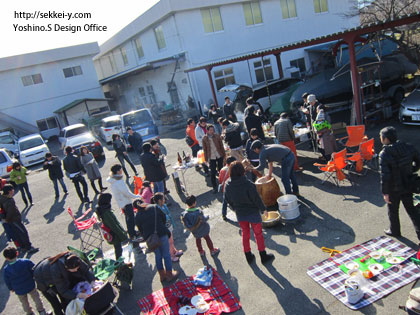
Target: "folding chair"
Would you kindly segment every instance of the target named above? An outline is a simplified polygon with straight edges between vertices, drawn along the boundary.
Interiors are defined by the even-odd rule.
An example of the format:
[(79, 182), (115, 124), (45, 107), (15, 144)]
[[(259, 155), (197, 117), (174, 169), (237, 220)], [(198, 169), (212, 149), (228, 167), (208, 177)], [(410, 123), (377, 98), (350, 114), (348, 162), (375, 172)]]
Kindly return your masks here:
[(359, 151), (352, 153), (348, 153), (348, 160), (354, 164), (352, 165), (356, 165), (356, 172), (366, 175), (367, 169), (363, 173), (363, 164), (370, 165), (370, 169), (377, 169), (377, 155), (374, 150), (374, 140), (373, 138), (369, 140), (361, 143), (359, 147)]
[(75, 217), (70, 207), (69, 206), (68, 212), (72, 218), (76, 229), (80, 232), (81, 247), (80, 247), (82, 251), (87, 251), (91, 250), (95, 248), (100, 248), (102, 252), (102, 246), (103, 238), (98, 222), (96, 215), (94, 214), (88, 219), (83, 220), (86, 216), (92, 212), (92, 208), (88, 209), (83, 215), (78, 218)]
[(87, 264), (88, 264), (89, 268), (93, 268), (93, 265), (98, 254), (99, 250), (96, 248), (91, 251), (88, 253), (86, 253), (71, 246), (67, 246), (68, 251), (77, 256), (83, 261)]
[(336, 152), (332, 154), (332, 160), (325, 164), (314, 163), (314, 166), (317, 166), (320, 170), (324, 172), (324, 178), (321, 184), (324, 184), (328, 179), (332, 179), (339, 188), (339, 182), (347, 179), (350, 183), (352, 185), (349, 175), (344, 175), (344, 169), (348, 166), (346, 156), (348, 150), (344, 149), (342, 151)]
[(84, 313), (88, 315), (103, 315), (111, 313), (111, 311), (116, 310), (120, 314), (125, 315), (118, 307), (114, 301), (118, 299), (118, 291), (107, 281), (103, 286), (90, 296), (86, 298), (83, 309)]
[[(358, 125), (354, 126), (346, 126), (346, 128), (348, 136), (338, 139), (339, 142), (347, 148), (345, 149), (351, 149), (355, 147), (359, 147), (365, 137), (365, 126), (363, 125)], [(347, 138), (347, 140), (344, 144), (344, 142)]]
[(142, 189), (143, 182), (142, 178), (137, 176), (135, 176), (133, 177), (134, 181), (134, 194), (139, 195), (140, 193), (141, 187)]
[(358, 151), (354, 153), (348, 153), (346, 157), (349, 162), (351, 163), (350, 170), (353, 168), (356, 172), (358, 174), (362, 174), (363, 170), (363, 159), (361, 154), (360, 151)]
[(378, 154), (375, 153), (374, 146), (374, 138), (372, 138), (360, 144), (360, 152), (363, 159), (365, 163), (370, 165), (372, 169), (378, 170)]

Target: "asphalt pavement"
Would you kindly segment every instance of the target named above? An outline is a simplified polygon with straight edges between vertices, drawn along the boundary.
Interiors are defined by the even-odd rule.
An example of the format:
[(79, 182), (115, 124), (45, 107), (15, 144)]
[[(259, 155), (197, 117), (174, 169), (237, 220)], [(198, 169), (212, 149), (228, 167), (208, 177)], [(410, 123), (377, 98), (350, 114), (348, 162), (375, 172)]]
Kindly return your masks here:
[[(240, 232), (234, 213), (228, 210), (228, 222), (223, 221), (221, 215), (222, 194), (212, 194), (210, 180), (193, 169), (188, 170), (185, 175), (188, 192), (197, 196), (197, 204), (209, 217), (211, 228), (210, 234), (215, 246), (222, 250), (217, 257), (211, 257), (206, 247), (206, 257), (202, 260), (196, 248), (195, 241), (190, 233), (184, 230), (179, 217), (185, 206), (175, 190), (172, 178), (167, 181), (171, 196), (169, 208), (175, 221), (175, 243), (177, 248), (185, 251), (179, 262), (174, 264), (176, 270), (180, 270), (180, 280), (193, 274), (206, 263), (213, 265), (240, 301), (243, 309), (234, 314), (349, 314), (354, 313), (321, 287), (306, 274), (307, 268), (327, 258), (328, 254), (319, 250), (322, 246), (343, 250), (383, 234), (383, 229), (388, 227), (387, 211), (379, 187), (378, 172), (370, 170), (366, 176), (353, 176), (354, 184), (345, 183), (339, 188), (328, 182), (321, 186), (322, 173), (313, 165), (318, 155), (310, 151), (308, 146), (298, 148), (299, 163), (305, 170), (297, 175), (301, 193), (300, 204), (301, 217), (295, 220), (264, 231), (267, 251), (275, 254), (274, 263), (267, 265), (262, 265), (257, 255), (256, 264), (248, 265), (243, 254)], [(39, 252), (30, 257), (35, 263), (44, 258), (66, 250), (66, 246), (80, 247), (79, 234), (74, 232), (73, 224), (67, 210), (68, 206), (79, 216), (86, 208), (81, 205), (71, 182), (65, 178), (70, 194), (55, 202), (52, 184), (42, 166), (34, 166), (28, 179), (35, 205), (26, 210), (19, 194), (14, 197), (21, 211), (33, 245), (40, 248)], [(131, 291), (122, 290), (117, 303), (125, 314), (140, 314), (140, 309), (135, 301), (162, 287), (156, 270), (153, 254), (145, 254), (137, 250), (135, 256), (135, 263), (133, 287)], [(364, 314), (397, 314), (399, 305), (405, 304), (411, 284), (360, 310)], [(168, 150), (167, 163), (168, 174), (172, 173), (177, 154), (190, 151), (184, 140), (185, 133), (182, 128), (162, 134), (162, 142)], [(16, 294), (8, 292), (3, 279), (0, 283), (0, 314), (21, 314), (22, 310)], [(398, 240), (417, 250), (417, 240), (413, 226), (406, 213), (403, 209), (400, 213), (403, 236)], [(398, 129), (401, 139), (410, 142), (420, 149), (419, 127), (403, 126), (397, 122), (390, 122)], [(109, 147), (106, 151), (106, 159), (100, 163), (102, 178), (108, 177), (110, 167), (117, 161)], [(385, 124), (368, 129), (368, 135), (375, 138), (375, 148), (380, 149), (378, 132)], [(143, 171), (138, 158), (130, 152), (134, 163), (142, 176)], [(281, 170), (277, 165), (274, 172), (282, 190), (280, 178)], [(6, 243), (4, 232), (0, 237), (0, 249), (4, 250)], [(257, 253), (256, 243), (251, 241), (252, 252)], [(56, 144), (51, 143), (51, 151), (59, 152)], [(89, 185), (89, 197), (97, 202)], [(115, 211), (124, 227), (124, 217)], [(104, 242), (104, 251), (112, 247)], [(4, 259), (1, 255), (0, 264), (4, 265)], [(118, 207), (113, 199), (114, 211)]]

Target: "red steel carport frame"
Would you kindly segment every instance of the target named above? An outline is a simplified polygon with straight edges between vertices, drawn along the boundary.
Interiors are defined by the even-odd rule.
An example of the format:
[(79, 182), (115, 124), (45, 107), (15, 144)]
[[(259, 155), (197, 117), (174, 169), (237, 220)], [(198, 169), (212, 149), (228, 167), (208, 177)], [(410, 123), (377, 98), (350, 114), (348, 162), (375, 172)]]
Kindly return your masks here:
[(217, 107), (218, 105), (216, 94), (211, 72), (214, 67), (270, 55), (275, 55), (276, 57), (280, 78), (283, 76), (280, 55), (283, 52), (306, 47), (333, 41), (339, 41), (348, 45), (353, 94), (356, 117), (356, 124), (362, 124), (360, 90), (360, 85), (358, 79), (358, 71), (356, 61), (355, 42), (360, 40), (360, 36), (413, 23), (420, 22), (420, 12), (416, 12), (411, 14), (399, 17), (392, 20), (384, 21), (349, 29), (345, 31), (327, 35), (282, 46), (275, 48), (248, 54), (192, 68), (185, 70), (185, 72), (191, 72), (203, 69), (207, 71), (211, 88), (213, 98)]

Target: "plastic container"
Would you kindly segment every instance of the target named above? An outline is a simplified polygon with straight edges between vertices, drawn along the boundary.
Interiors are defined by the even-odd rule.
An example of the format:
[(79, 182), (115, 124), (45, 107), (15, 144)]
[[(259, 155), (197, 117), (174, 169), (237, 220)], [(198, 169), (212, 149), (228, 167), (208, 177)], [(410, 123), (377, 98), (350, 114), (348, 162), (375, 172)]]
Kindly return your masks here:
[(277, 201), (279, 209), (280, 210), (290, 210), (294, 209), (299, 206), (298, 205), (297, 197), (295, 195), (287, 194), (278, 198)]

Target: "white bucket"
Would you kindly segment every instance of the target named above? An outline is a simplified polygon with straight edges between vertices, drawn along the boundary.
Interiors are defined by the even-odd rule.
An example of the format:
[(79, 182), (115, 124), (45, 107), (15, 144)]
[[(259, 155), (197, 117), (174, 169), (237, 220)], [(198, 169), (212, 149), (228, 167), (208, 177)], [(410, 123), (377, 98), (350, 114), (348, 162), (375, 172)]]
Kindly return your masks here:
[(290, 210), (294, 209), (299, 206), (298, 205), (297, 197), (294, 195), (290, 194), (286, 194), (278, 198), (277, 201), (279, 209), (280, 210)]
[(300, 216), (299, 206), (297, 205), (295, 208), (291, 209), (279, 209), (281, 216), (284, 220), (291, 220), (295, 219)]

